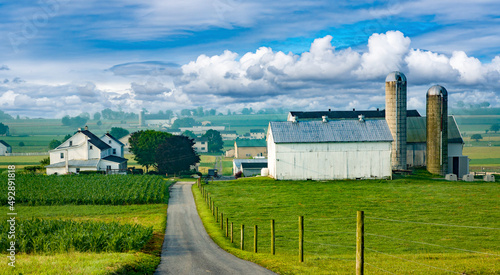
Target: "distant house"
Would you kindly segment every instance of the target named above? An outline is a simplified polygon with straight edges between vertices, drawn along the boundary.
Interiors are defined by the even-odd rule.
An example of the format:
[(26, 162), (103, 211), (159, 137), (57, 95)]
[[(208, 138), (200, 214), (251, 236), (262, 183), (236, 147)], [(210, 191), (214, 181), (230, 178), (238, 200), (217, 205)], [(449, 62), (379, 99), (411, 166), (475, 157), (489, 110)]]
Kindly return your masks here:
[(234, 158), (235, 154), (235, 150), (234, 149), (230, 149), (225, 152), (225, 156), (229, 158)]
[(6, 142), (2, 140), (0, 140), (0, 155), (4, 156), (5, 155), (8, 153), (12, 153), (12, 147)]
[(268, 167), (267, 160), (266, 158), (258, 158), (254, 159), (234, 159), (233, 162), (233, 175), (234, 175), (241, 171), (243, 175), (247, 177), (256, 175), (260, 175), (261, 173), (262, 168), (266, 168)]
[(131, 135), (132, 134), (129, 134), (119, 139), (120, 142), (124, 145), (123, 147), (125, 152), (128, 152), (130, 148), (129, 140)]
[(220, 132), (225, 130), (225, 126), (193, 126), (191, 127), (180, 127), (179, 129), (181, 133), (185, 132), (186, 131), (190, 131), (197, 135), (202, 135), (206, 133), (209, 129), (215, 130)]
[(266, 135), (266, 131), (262, 129), (250, 129), (250, 138), (253, 139), (265, 139)]
[(267, 156), (267, 146), (266, 141), (265, 139), (261, 139), (249, 140), (243, 139), (245, 140), (236, 140), (234, 144), (235, 150), (235, 158), (250, 158), (260, 156)]
[(309, 180), (354, 179), (389, 178), (392, 176), (391, 161), (391, 143), (393, 139), (387, 123), (384, 119), (335, 120), (331, 121), (325, 120), (319, 121), (300, 121), (270, 122), (267, 136), (269, 176), (279, 180)]
[(196, 138), (195, 141), (194, 148), (196, 152), (201, 153), (208, 152), (208, 139), (206, 138)]
[(128, 160), (124, 158), (124, 144), (110, 135), (109, 133), (100, 138), (91, 133), (86, 126), (84, 130), (79, 129), (77, 133), (53, 150), (49, 151), (50, 157), (50, 165), (46, 166), (47, 170), (47, 175), (55, 174), (78, 173), (81, 171), (104, 171), (107, 173), (125, 174)]
[(231, 131), (227, 130), (225, 131), (221, 131), (220, 133), (223, 140), (236, 140), (238, 137), (238, 135), (236, 131)]

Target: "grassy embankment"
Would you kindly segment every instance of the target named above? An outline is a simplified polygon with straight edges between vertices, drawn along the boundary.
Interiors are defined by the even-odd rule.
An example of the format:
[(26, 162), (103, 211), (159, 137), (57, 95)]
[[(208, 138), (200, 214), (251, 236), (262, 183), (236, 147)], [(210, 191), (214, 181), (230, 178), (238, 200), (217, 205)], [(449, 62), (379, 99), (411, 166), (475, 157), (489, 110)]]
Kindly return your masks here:
[[(427, 176), (415, 176), (390, 181), (379, 180), (314, 182), (310, 181), (276, 181), (265, 178), (242, 179), (228, 182), (214, 182), (204, 186), (219, 208), (234, 226), (234, 244), (230, 243), (206, 206), (197, 187), (193, 188), (198, 209), (207, 230), (212, 238), (224, 249), (242, 258), (253, 261), (282, 274), (353, 274), (355, 269), (355, 252), (356, 210), (365, 210), (365, 269), (367, 274), (440, 274), (449, 273), (472, 274), (500, 274), (500, 212), (498, 183), (474, 182), (450, 182), (434, 180)], [(298, 263), (298, 218), (302, 214), (305, 218), (305, 263)], [(270, 219), (276, 219), (276, 255), (270, 255)], [(259, 225), (258, 254), (253, 253), (253, 225)], [(240, 225), (245, 224), (245, 251), (240, 250)]]
[[(54, 234), (53, 240), (45, 238), (37, 252), (24, 253), (17, 246), (16, 265), (15, 269), (1, 268), (0, 274), (152, 274), (158, 264), (165, 230), (168, 195), (168, 186), (172, 183), (156, 176), (63, 176), (55, 177), (18, 175), (16, 182), (16, 199), (15, 210), (17, 214), (17, 240), (20, 244), (22, 239), (33, 247), (33, 243), (41, 240), (43, 236), (33, 236), (29, 238), (21, 233), (23, 221), (36, 218), (46, 220), (76, 221), (84, 224), (99, 222), (105, 223), (103, 227), (115, 222), (125, 226), (138, 226), (142, 228), (152, 228), (153, 235), (143, 248), (114, 253), (107, 243), (102, 243), (93, 232), (75, 232), (74, 238), (92, 239), (90, 248), (74, 242), (67, 248), (64, 243), (72, 243), (67, 239), (62, 239), (68, 232), (51, 232), (43, 234)], [(125, 234), (117, 231), (117, 236), (107, 236), (120, 243), (129, 241)], [(6, 206), (7, 192), (0, 194), (1, 203)], [(6, 190), (6, 180), (2, 180), (2, 189)], [(1, 214), (2, 219), (6, 219), (7, 211)], [(53, 252), (53, 247), (66, 252)], [(7, 268), (7, 259), (5, 254), (3, 262)], [(99, 252), (92, 252), (100, 248), (104, 249)]]

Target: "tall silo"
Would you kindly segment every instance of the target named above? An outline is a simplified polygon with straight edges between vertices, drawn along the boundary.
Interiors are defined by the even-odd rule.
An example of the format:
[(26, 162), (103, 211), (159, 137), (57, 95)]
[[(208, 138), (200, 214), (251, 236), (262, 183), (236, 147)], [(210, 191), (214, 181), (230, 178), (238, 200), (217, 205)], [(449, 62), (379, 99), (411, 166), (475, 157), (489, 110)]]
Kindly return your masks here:
[(144, 111), (141, 110), (139, 113), (139, 127), (143, 127), (145, 124)]
[(426, 143), (426, 163), (427, 169), (430, 173), (435, 174), (446, 175), (448, 168), (448, 121), (447, 98), (447, 90), (443, 87), (439, 85), (430, 87), (427, 93), (426, 114), (426, 136), (427, 134)]
[(386, 78), (385, 86), (386, 88), (386, 102), (385, 117), (394, 140), (392, 144), (392, 170), (402, 170), (407, 169), (406, 161), (407, 155), (406, 140), (407, 142), (407, 81), (405, 75), (400, 72), (396, 71), (389, 74)]

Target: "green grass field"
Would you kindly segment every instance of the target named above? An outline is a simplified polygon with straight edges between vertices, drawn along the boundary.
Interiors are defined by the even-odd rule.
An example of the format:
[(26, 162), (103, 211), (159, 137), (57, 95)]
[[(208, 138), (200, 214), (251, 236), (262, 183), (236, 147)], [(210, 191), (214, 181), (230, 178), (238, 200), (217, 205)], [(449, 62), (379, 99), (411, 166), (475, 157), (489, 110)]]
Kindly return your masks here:
[[(219, 209), (235, 226), (235, 240), (232, 245), (225, 237), (208, 210), (198, 189), (194, 188), (198, 208), (209, 234), (225, 249), (243, 258), (254, 261), (283, 274), (354, 274), (356, 217), (356, 210), (365, 210), (365, 257), (367, 274), (442, 274), (446, 273), (475, 274), (500, 274), (500, 212), (498, 183), (472, 182), (449, 182), (414, 176), (390, 181), (378, 180), (317, 182), (311, 181), (276, 181), (265, 178), (242, 179), (228, 182), (214, 182), (204, 186)], [(298, 218), (302, 214), (305, 218), (305, 263), (298, 263)], [(276, 256), (270, 254), (270, 219), (276, 222)], [(259, 253), (253, 254), (253, 225), (259, 226)], [(239, 250), (240, 225), (245, 224), (245, 251)]]
[[(97, 253), (89, 251), (85, 252), (77, 252), (76, 249), (89, 249), (83, 245), (77, 245), (65, 253), (46, 252), (26, 253), (17, 253), (15, 274), (152, 274), (158, 264), (165, 230), (167, 203), (112, 205), (107, 204), (99, 205), (75, 205), (81, 198), (82, 193), (87, 193), (88, 197), (92, 197), (93, 191), (80, 185), (84, 182), (75, 180), (79, 177), (61, 177), (60, 180), (66, 181), (66, 187), (57, 187), (52, 184), (48, 185), (54, 189), (52, 195), (45, 194), (47, 204), (62, 204), (55, 201), (58, 197), (67, 197), (56, 195), (62, 189), (75, 194), (72, 204), (29, 206), (36, 203), (32, 201), (19, 202), (14, 205), (17, 213), (18, 226), (25, 220), (38, 219), (58, 221), (71, 221), (80, 223), (85, 226), (95, 223), (104, 223), (101, 227), (117, 228), (117, 236), (98, 236), (98, 231), (87, 232), (89, 238), (100, 238), (104, 237), (121, 238), (120, 228), (109, 223), (116, 223), (127, 226), (138, 226), (142, 228), (152, 228), (153, 233), (146, 245), (139, 249), (134, 249), (124, 252), (103, 252)], [(169, 194), (164, 192), (172, 182), (164, 180), (156, 176), (122, 176), (121, 180), (134, 179), (122, 186), (131, 190), (132, 198), (134, 187), (127, 185), (131, 183), (141, 184), (138, 179), (147, 183), (151, 179), (160, 179), (163, 183), (163, 191), (143, 186), (141, 194), (148, 197), (163, 195), (162, 202), (166, 202)], [(19, 185), (16, 185), (16, 198), (31, 197), (25, 193), (38, 192), (38, 178), (43, 177), (51, 181), (54, 177), (40, 176), (35, 176), (35, 181), (30, 185), (29, 176), (19, 175), (15, 178)], [(120, 190), (120, 186), (111, 184), (107, 187), (98, 191), (101, 203), (107, 201), (106, 197), (111, 199)], [(96, 176), (82, 176), (87, 178), (87, 186), (106, 184), (107, 180), (101, 183), (97, 182)], [(62, 240), (67, 232), (63, 234), (58, 234), (53, 242), (45, 242), (49, 248)], [(13, 269), (1, 268), (0, 274), (13, 274)], [(7, 220), (7, 210), (0, 214), (1, 219)], [(71, 191), (76, 187), (82, 189), (78, 194)], [(109, 179), (109, 176), (99, 176), (104, 179)], [(5, 251), (1, 250), (0, 255), (5, 255)], [(18, 235), (23, 232), (18, 228)], [(125, 237), (124, 242), (131, 241)], [(7, 267), (7, 260), (3, 261)], [(36, 239), (41, 242), (40, 238)]]

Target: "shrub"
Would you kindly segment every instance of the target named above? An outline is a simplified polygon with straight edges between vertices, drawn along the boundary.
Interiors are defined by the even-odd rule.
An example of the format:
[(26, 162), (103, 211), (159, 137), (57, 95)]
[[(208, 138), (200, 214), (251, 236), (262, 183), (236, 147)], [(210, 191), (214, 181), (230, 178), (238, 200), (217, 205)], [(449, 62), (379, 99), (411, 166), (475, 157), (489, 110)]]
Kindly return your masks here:
[(237, 172), (235, 175), (234, 175), (236, 179), (240, 178), (244, 176), (242, 171)]

